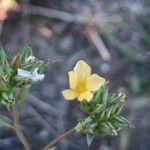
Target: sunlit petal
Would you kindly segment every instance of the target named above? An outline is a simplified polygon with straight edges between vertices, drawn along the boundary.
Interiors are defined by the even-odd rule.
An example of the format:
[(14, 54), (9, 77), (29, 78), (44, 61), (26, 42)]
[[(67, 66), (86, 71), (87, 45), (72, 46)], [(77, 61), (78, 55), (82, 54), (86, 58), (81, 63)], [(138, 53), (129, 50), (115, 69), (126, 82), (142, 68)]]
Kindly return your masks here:
[(74, 72), (75, 72), (77, 76), (77, 80), (85, 80), (87, 76), (88, 77), (90, 74), (91, 76), (91, 69), (89, 65), (85, 62), (83, 60), (79, 60), (75, 66), (74, 68)]
[(97, 90), (105, 83), (105, 79), (101, 77), (96, 74), (94, 74), (90, 76), (86, 79), (86, 88), (89, 90), (93, 91)]
[(87, 101), (90, 101), (92, 99), (93, 95), (94, 94), (89, 91), (87, 91), (80, 93), (80, 95), (78, 97), (79, 101), (85, 101), (83, 100)]
[(73, 71), (69, 71), (71, 72), (68, 72), (69, 80), (69, 84), (71, 89), (75, 89), (77, 84), (77, 79), (75, 73)]
[(77, 93), (74, 91), (70, 89), (69, 89), (62, 91), (62, 94), (66, 100), (72, 100), (76, 98), (77, 97)]

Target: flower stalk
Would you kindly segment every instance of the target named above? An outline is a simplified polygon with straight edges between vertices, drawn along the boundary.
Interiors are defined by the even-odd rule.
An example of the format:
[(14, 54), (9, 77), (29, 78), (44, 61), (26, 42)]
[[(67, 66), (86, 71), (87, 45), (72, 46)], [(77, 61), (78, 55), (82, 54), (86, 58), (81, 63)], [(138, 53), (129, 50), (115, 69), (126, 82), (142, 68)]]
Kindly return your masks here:
[(17, 105), (14, 104), (12, 107), (12, 113), (14, 121), (13, 129), (15, 130), (17, 136), (21, 142), (25, 149), (26, 150), (30, 150), (30, 148), (29, 144), (22, 131), (20, 126), (19, 119), (19, 114)]
[(77, 129), (73, 128), (68, 131), (64, 133), (55, 139), (45, 146), (42, 150), (46, 150), (53, 147), (63, 139), (75, 133), (77, 131), (75, 130)]

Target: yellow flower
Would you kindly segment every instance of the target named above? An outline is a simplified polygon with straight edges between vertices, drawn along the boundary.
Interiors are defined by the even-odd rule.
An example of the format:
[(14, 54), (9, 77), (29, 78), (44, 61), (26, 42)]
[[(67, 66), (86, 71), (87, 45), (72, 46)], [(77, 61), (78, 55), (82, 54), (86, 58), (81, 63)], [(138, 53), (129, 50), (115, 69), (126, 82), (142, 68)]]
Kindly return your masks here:
[(96, 74), (92, 74), (91, 76), (91, 69), (89, 65), (85, 62), (83, 60), (79, 60), (75, 66), (73, 70), (73, 71), (68, 72), (69, 80), (70, 89), (67, 89), (61, 92), (66, 100), (72, 100), (76, 98), (78, 98), (79, 101), (84, 101), (84, 100), (89, 102), (92, 98), (93, 96), (93, 92), (97, 90), (105, 83), (105, 79), (101, 77)]

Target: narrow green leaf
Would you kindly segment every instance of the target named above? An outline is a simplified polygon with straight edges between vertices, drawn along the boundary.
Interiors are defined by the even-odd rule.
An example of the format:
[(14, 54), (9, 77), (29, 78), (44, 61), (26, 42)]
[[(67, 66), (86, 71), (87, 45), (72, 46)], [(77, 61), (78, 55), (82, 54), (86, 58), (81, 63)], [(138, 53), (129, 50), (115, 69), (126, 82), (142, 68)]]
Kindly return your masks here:
[(48, 63), (50, 62), (46, 61), (44, 62), (40, 65), (38, 70), (40, 74), (44, 72), (48, 66), (50, 64)]
[(105, 104), (107, 100), (108, 96), (108, 89), (105, 85), (103, 88), (102, 100), (103, 101), (101, 102)]
[(6, 100), (10, 99), (9, 98), (9, 95), (6, 93), (2, 93), (2, 98)]
[(2, 49), (0, 49), (0, 55), (1, 61), (5, 59), (3, 58), (7, 58), (7, 56), (4, 50)]
[(95, 113), (99, 113), (104, 109), (105, 105), (101, 104), (97, 104), (95, 109), (94, 112)]
[(5, 92), (9, 90), (9, 85), (4, 81), (0, 81), (0, 92)]
[(86, 138), (88, 146), (89, 147), (90, 146), (94, 138), (94, 135), (89, 133), (86, 134)]
[(111, 113), (113, 108), (111, 108), (107, 111), (106, 115), (106, 119), (109, 119), (111, 117)]
[(102, 111), (99, 115), (99, 119), (102, 120), (103, 119), (105, 115), (105, 111)]
[(92, 111), (91, 107), (88, 103), (82, 102), (80, 103), (80, 107), (84, 112), (88, 113)]
[(0, 76), (3, 76), (4, 72), (2, 66), (0, 66)]
[(30, 56), (32, 56), (32, 50), (29, 46), (25, 45), (20, 52), (20, 56), (19, 54), (20, 57), (20, 61), (23, 63), (25, 63), (27, 58)]

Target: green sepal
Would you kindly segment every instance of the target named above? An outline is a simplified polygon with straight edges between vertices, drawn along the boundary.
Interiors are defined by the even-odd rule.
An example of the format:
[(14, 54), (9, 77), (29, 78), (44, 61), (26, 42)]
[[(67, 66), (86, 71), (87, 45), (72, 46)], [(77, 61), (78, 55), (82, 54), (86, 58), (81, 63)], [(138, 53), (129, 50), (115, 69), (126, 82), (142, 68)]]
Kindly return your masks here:
[(126, 95), (122, 93), (109, 95), (108, 92), (108, 84), (105, 84), (105, 85), (101, 87), (95, 92), (93, 97), (90, 102), (86, 102), (84, 101), (80, 103), (80, 107), (83, 111), (87, 113), (88, 117), (81, 120), (79, 126), (78, 126), (80, 130), (78, 130), (78, 131), (91, 134), (96, 135), (98, 134), (103, 136), (106, 135), (114, 135), (116, 136), (121, 129), (131, 126), (131, 124), (128, 120), (121, 116), (121, 111), (124, 105), (126, 99)]
[(5, 92), (10, 90), (9, 84), (6, 82), (2, 80), (0, 80), (0, 92)]
[(94, 95), (92, 99), (93, 102), (101, 104), (105, 104), (108, 98), (108, 90), (107, 83), (105, 84), (98, 89), (94, 94)]
[(92, 133), (88, 133), (87, 132), (86, 137), (88, 148), (90, 146), (95, 136), (96, 135), (90, 134)]
[(84, 112), (88, 113), (92, 112), (93, 109), (92, 108), (90, 104), (86, 102), (82, 102), (80, 103), (80, 107)]
[(7, 61), (7, 56), (5, 52), (1, 47), (0, 49), (0, 62), (3, 64), (6, 59)]
[(28, 57), (33, 55), (32, 52), (32, 51), (31, 47), (30, 47), (26, 45), (21, 49), (21, 50), (19, 54), (19, 59), (21, 64), (27, 63), (26, 62), (26, 61)]
[(47, 69), (50, 63), (47, 61), (43, 61), (45, 62), (42, 62), (39, 66), (38, 70), (39, 74), (42, 74), (46, 69), (46, 67)]

